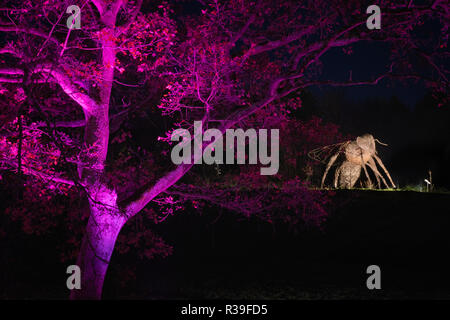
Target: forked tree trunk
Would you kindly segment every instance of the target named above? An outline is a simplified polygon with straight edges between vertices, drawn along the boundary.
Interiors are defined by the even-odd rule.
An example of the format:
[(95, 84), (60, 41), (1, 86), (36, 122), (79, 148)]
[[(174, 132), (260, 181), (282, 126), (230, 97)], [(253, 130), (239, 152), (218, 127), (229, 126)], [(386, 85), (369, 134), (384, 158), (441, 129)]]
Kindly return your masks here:
[[(109, 103), (114, 75), (114, 70), (116, 55), (115, 49), (116, 45), (112, 39), (114, 35), (115, 18), (122, 2), (115, 1), (107, 7), (108, 1), (98, 1), (102, 22), (108, 26), (101, 30), (104, 34), (102, 41), (102, 82), (99, 86), (99, 104), (85, 113), (86, 120), (85, 133), (86, 148), (82, 156), (83, 163), (78, 166), (80, 179), (86, 187), (89, 198), (91, 212), (90, 216), (79, 254), (77, 264), (81, 270), (81, 290), (73, 289), (69, 298), (74, 299), (101, 299), (104, 280), (117, 237), (126, 220), (125, 216), (120, 213), (117, 207), (117, 196), (114, 190), (109, 190), (101, 181), (104, 174), (104, 165), (108, 150), (109, 128)], [(110, 9), (103, 12), (106, 7)]]
[(81, 268), (81, 289), (72, 289), (70, 299), (79, 299), (83, 300), (88, 299), (101, 299), (104, 280), (117, 237), (121, 229), (127, 220), (118, 210), (109, 208), (102, 204), (91, 204), (91, 213), (76, 264)]

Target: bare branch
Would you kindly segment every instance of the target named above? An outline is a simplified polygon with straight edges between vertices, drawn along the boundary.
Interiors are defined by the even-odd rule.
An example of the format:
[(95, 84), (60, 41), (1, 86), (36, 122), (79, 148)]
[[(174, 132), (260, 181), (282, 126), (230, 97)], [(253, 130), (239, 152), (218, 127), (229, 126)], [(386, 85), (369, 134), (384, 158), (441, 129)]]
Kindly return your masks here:
[(95, 101), (86, 94), (82, 92), (66, 74), (62, 71), (56, 68), (49, 65), (40, 65), (35, 68), (32, 72), (39, 72), (46, 73), (52, 76), (57, 83), (58, 83), (65, 93), (80, 105), (85, 111), (90, 112), (96, 109), (98, 105)]
[[(160, 193), (164, 192), (182, 178), (192, 167), (194, 162), (192, 160), (191, 164), (183, 164), (179, 165), (173, 170), (161, 178), (153, 185), (144, 186), (142, 191), (138, 191), (136, 194), (125, 200), (120, 205), (124, 210), (128, 217), (131, 217), (141, 210)], [(222, 125), (219, 129), (223, 134), (226, 129), (230, 128), (236, 124), (275, 100), (283, 97), (299, 89), (301, 87), (294, 87), (282, 93), (276, 93), (278, 85), (282, 82), (277, 78), (272, 84), (269, 91), (270, 95), (261, 101), (243, 110), (238, 111), (229, 116), (222, 124)]]
[(59, 41), (47, 34), (38, 30), (32, 28), (28, 28), (15, 26), (0, 26), (0, 31), (7, 32), (19, 32), (28, 34), (40, 37), (50, 41), (57, 45), (59, 47), (63, 46), (62, 45)]
[[(69, 128), (73, 128), (84, 127), (86, 123), (86, 121), (84, 120), (75, 120), (71, 121), (59, 121), (54, 124), (54, 127)], [(36, 126), (39, 127), (44, 127), (47, 125), (43, 123), (39, 125)]]
[(119, 29), (119, 31), (117, 35), (118, 36), (128, 31), (128, 30), (135, 20), (137, 16), (140, 11), (142, 4), (143, 0), (138, 0), (136, 7), (131, 14), (129, 19), (127, 23)]
[(425, 80), (431, 83), (435, 83), (439, 82), (428, 77), (418, 74), (413, 73), (409, 74), (405, 74), (393, 73), (391, 67), (391, 71), (385, 73), (379, 76), (375, 80), (361, 81), (347, 81), (343, 82), (335, 81), (312, 81), (300, 84), (303, 89), (310, 86), (321, 85), (326, 85), (340, 87), (358, 86), (365, 85), (376, 85), (382, 80), (386, 78), (407, 79)]
[(193, 164), (182, 164), (172, 171), (167, 174), (156, 182), (153, 186), (144, 186), (144, 190), (140, 194), (139, 192), (123, 202), (120, 206), (124, 208), (125, 214), (129, 217), (133, 216), (140, 211), (151, 201), (158, 195), (166, 190), (175, 183), (189, 171)]
[(306, 35), (310, 34), (313, 30), (317, 28), (317, 25), (313, 25), (305, 28), (300, 31), (297, 32), (287, 36), (284, 38), (279, 40), (271, 41), (264, 45), (256, 46), (250, 48), (246, 55), (251, 56), (259, 54), (268, 51), (273, 50), (278, 48), (289, 44), (300, 39)]
[(256, 15), (251, 15), (250, 17), (244, 26), (239, 32), (234, 35), (230, 42), (231, 47), (232, 46), (242, 37), (249, 27), (254, 21), (256, 17)]
[(0, 83), (22, 83), (22, 79), (18, 78), (14, 78), (0, 77)]
[(24, 75), (24, 71), (22, 69), (16, 68), (1, 68), (0, 71), (1, 74), (14, 75), (18, 75), (22, 76)]
[(105, 13), (106, 9), (106, 3), (102, 0), (92, 0), (93, 5), (94, 4), (98, 11), (101, 17)]
[[(24, 173), (50, 182), (60, 183), (69, 185), (74, 186), (75, 182), (72, 180), (40, 171), (28, 166), (21, 164), (21, 167)], [(2, 161), (2, 168), (7, 169), (11, 169), (16, 170), (18, 169), (18, 165), (16, 162), (6, 161)]]
[(10, 54), (16, 57), (21, 58), (22, 58), (22, 55), (13, 48), (11, 47), (5, 47), (0, 49), (0, 54)]

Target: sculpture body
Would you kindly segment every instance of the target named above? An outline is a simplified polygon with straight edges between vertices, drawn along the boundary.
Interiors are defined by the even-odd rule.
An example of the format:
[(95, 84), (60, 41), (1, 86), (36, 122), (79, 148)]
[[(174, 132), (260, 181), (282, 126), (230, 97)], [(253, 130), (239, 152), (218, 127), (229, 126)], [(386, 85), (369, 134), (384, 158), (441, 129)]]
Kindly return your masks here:
[[(367, 168), (370, 168), (377, 181), (378, 188), (381, 188), (381, 181), (386, 188), (396, 188), (388, 171), (379, 157), (378, 157), (376, 149), (376, 142), (383, 144), (369, 134), (366, 134), (359, 137), (354, 141), (348, 141), (340, 144), (338, 151), (331, 156), (323, 176), (322, 178), (321, 187), (323, 187), (325, 182), (326, 177), (331, 167), (342, 153), (344, 160), (335, 171), (334, 184), (334, 188), (353, 188), (361, 175), (361, 171), (363, 171), (367, 179), (366, 186), (372, 188), (373, 184)], [(382, 168), (390, 183), (390, 187), (384, 177), (377, 168), (377, 164)]]

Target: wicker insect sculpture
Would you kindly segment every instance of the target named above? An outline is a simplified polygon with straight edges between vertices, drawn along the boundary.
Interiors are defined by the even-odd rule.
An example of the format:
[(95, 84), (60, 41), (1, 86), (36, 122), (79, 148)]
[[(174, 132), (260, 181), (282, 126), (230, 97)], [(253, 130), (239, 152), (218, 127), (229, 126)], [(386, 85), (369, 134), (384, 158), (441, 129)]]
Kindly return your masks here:
[(310, 157), (319, 161), (323, 154), (337, 151), (330, 157), (321, 182), (321, 187), (323, 188), (327, 174), (340, 155), (342, 154), (344, 159), (335, 171), (334, 188), (353, 188), (360, 177), (362, 169), (367, 179), (366, 187), (373, 188), (373, 184), (370, 176), (368, 172), (367, 167), (371, 169), (377, 181), (378, 188), (381, 188), (381, 181), (387, 189), (390, 187), (387, 183), (384, 177), (379, 171), (377, 167), (377, 162), (388, 178), (392, 188), (396, 188), (388, 171), (377, 154), (376, 147), (376, 142), (382, 145), (387, 145), (382, 143), (369, 134), (359, 136), (355, 141), (349, 141), (334, 145), (328, 146), (313, 150), (309, 153)]

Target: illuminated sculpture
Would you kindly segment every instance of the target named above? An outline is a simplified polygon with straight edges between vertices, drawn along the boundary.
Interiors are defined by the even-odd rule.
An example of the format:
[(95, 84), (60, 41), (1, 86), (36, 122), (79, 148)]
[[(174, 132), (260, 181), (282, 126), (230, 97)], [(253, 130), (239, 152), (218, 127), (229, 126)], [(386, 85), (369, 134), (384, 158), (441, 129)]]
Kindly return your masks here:
[(331, 150), (338, 147), (337, 151), (331, 156), (329, 160), (321, 182), (321, 187), (323, 188), (326, 177), (331, 167), (336, 161), (341, 153), (344, 157), (344, 160), (335, 171), (334, 188), (353, 188), (360, 177), (362, 168), (367, 179), (367, 187), (372, 188), (373, 186), (367, 167), (371, 169), (374, 174), (377, 181), (378, 188), (381, 188), (381, 180), (385, 187), (390, 188), (383, 176), (377, 168), (377, 163), (384, 171), (391, 184), (392, 188), (396, 187), (388, 171), (377, 154), (375, 143), (383, 144), (368, 133), (358, 137), (353, 141), (348, 141), (335, 145), (316, 149), (310, 152), (309, 156), (314, 159), (318, 159), (325, 150)]

